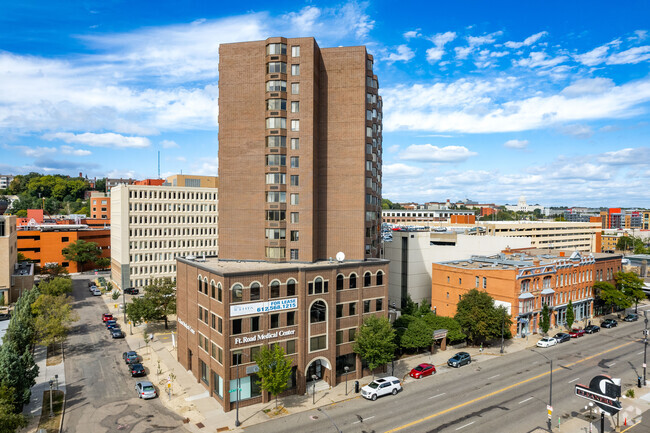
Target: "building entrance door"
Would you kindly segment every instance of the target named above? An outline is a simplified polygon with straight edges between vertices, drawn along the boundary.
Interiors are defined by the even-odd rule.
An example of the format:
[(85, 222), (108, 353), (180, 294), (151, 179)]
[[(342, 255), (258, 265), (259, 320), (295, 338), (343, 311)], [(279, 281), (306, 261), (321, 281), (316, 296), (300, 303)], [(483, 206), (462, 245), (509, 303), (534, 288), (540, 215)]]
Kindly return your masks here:
[(307, 370), (307, 381), (312, 380), (312, 376), (316, 376), (318, 381), (322, 379), (323, 369), (322, 365), (321, 360), (314, 360), (310, 365)]

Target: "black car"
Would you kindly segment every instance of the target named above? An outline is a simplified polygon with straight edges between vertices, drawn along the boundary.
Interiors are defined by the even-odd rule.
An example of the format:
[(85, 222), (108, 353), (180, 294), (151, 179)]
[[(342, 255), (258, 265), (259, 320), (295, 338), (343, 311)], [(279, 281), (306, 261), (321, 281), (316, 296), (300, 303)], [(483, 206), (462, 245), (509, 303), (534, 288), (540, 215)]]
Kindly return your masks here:
[(139, 362), (139, 355), (134, 351), (130, 351), (128, 352), (123, 352), (123, 359), (127, 365), (132, 363), (134, 364)]
[(120, 338), (124, 338), (125, 336), (124, 332), (120, 329), (118, 328), (115, 328), (111, 329), (111, 337), (115, 339)]
[(9, 313), (2, 313), (4, 314), (0, 314), (0, 321), (9, 320), (11, 319), (11, 314)]
[(612, 328), (617, 326), (617, 321), (613, 319), (606, 319), (601, 323), (601, 327), (604, 328)]
[(453, 356), (453, 357), (449, 359), (447, 364), (452, 367), (456, 367), (457, 368), (463, 365), (472, 363), (471, 362), (471, 358), (468, 352), (459, 352), (458, 353)]
[(133, 287), (129, 287), (125, 289), (124, 288), (124, 293), (127, 294), (136, 295), (139, 293), (139, 289)]
[(628, 314), (627, 316), (623, 318), (624, 321), (629, 322), (637, 321), (638, 319), (638, 315), (636, 314)]
[(140, 376), (144, 376), (147, 374), (143, 365), (139, 363), (134, 363), (136, 364), (130, 364), (129, 366), (129, 370), (131, 374), (132, 377)]
[(570, 335), (567, 333), (558, 333), (552, 338), (554, 338), (556, 339), (558, 343), (567, 342), (565, 341), (570, 341)]
[(589, 325), (584, 328), (585, 333), (589, 334), (593, 334), (594, 333), (599, 332), (600, 329), (601, 328), (596, 325)]

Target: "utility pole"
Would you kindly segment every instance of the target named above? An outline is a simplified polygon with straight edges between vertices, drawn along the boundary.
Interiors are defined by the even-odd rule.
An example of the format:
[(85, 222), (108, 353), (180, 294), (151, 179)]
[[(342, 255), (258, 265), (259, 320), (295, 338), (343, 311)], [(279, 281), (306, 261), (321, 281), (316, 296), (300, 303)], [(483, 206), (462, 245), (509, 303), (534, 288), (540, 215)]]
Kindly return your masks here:
[(644, 311), (644, 313), (645, 318), (644, 321), (644, 349), (643, 372), (643, 384), (645, 387), (646, 383), (646, 369), (647, 355), (648, 333), (648, 310)]
[(504, 332), (505, 314), (506, 316), (505, 308), (503, 308), (502, 324), (501, 331), (501, 342), (500, 353), (503, 354), (504, 352)]

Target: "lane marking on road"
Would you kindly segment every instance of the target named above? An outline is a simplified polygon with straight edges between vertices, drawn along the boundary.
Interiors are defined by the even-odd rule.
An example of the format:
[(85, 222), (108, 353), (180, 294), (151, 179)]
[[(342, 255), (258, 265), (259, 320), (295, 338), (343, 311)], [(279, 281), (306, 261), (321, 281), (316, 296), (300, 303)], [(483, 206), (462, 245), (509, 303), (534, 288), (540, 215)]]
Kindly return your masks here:
[(580, 377), (576, 378), (568, 382), (568, 383), (572, 383), (580, 379), (578, 378)]
[(499, 376), (500, 376), (500, 374), (496, 374), (496, 375), (489, 377), (488, 380), (495, 378)]
[(518, 404), (521, 404), (526, 402), (534, 398), (532, 397), (530, 397), (524, 400), (519, 402)]
[(614, 367), (613, 366), (617, 363), (615, 362), (614, 362), (610, 364), (609, 363), (608, 368)]
[(445, 395), (447, 393), (443, 393), (427, 398), (430, 399), (431, 399)]
[(638, 355), (645, 353), (643, 352), (645, 351), (641, 351), (636, 354)]
[(364, 418), (361, 420), (353, 422), (352, 424), (356, 424), (360, 423), (364, 421), (366, 421), (375, 417), (376, 416), (369, 416), (371, 417)]
[(475, 423), (475, 421), (474, 421), (472, 422), (471, 422), (463, 426), (459, 427), (455, 429), (456, 431), (471, 425)]
[[(393, 433), (416, 425), (461, 408), (477, 402), (494, 396), (534, 380), (544, 377), (550, 373), (548, 371), (510, 385), (500, 389), (449, 408), (432, 414), (422, 418), (397, 427), (387, 431), (386, 433)], [(574, 366), (610, 352), (617, 350), (621, 348), (639, 342), (635, 340), (620, 345), (612, 348), (587, 357), (561, 367), (551, 370), (554, 372), (564, 370), (565, 368)]]

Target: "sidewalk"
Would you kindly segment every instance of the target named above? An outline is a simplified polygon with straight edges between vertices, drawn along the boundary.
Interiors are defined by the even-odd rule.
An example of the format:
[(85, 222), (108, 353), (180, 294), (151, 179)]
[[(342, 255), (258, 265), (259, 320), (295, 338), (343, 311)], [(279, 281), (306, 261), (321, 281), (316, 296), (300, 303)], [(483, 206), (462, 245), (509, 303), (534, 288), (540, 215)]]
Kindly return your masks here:
[[(28, 418), (29, 423), (24, 431), (36, 431), (43, 406), (43, 392), (49, 389), (49, 379), (54, 380), (53, 389), (57, 389), (62, 390), (65, 394), (66, 388), (64, 362), (51, 366), (46, 366), (47, 348), (43, 346), (36, 346), (34, 353), (34, 359), (39, 368), (39, 374), (36, 379), (36, 383), (31, 389), (31, 395), (30, 402), (23, 409), (23, 414)], [(56, 388), (56, 377), (58, 374), (58, 388)], [(45, 402), (46, 410), (49, 410), (48, 402)]]

